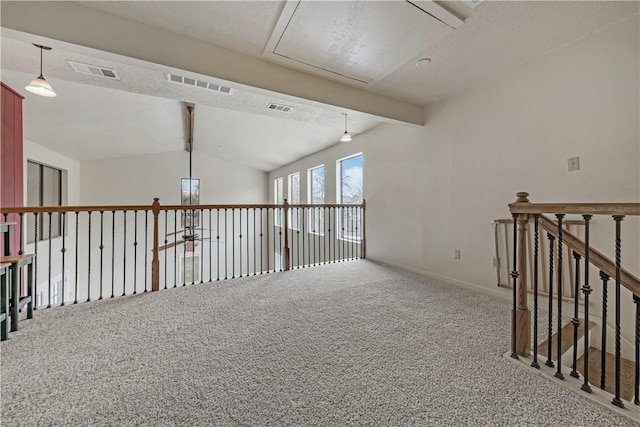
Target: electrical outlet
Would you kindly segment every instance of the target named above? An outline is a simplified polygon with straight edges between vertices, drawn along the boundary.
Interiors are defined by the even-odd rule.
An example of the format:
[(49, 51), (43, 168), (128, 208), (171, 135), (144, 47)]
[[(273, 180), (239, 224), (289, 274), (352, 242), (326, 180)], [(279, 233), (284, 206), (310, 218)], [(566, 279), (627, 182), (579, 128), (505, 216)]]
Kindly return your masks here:
[(580, 170), (579, 157), (573, 157), (567, 159), (568, 171), (576, 171)]
[(492, 261), (492, 267), (496, 268), (498, 265), (498, 258), (495, 256), (493, 256)]
[(456, 249), (455, 251), (454, 249), (454, 259), (458, 260), (462, 259), (461, 258), (460, 250)]

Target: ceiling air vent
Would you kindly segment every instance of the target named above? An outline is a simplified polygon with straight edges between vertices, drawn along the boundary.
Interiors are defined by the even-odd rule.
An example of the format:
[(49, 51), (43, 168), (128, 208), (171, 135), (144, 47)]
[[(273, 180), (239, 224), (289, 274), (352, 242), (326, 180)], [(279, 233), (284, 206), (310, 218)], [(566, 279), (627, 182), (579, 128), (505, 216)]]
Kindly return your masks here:
[(104, 77), (116, 80), (120, 80), (119, 76), (115, 69), (98, 66), (71, 61), (67, 61), (75, 71), (79, 73), (93, 75), (97, 76)]
[(293, 107), (282, 105), (277, 104), (273, 103), (270, 103), (265, 107), (270, 110), (283, 112), (287, 113), (292, 111)]
[(226, 94), (230, 94), (232, 90), (230, 87), (223, 86), (209, 82), (201, 80), (169, 73), (167, 73), (166, 76), (168, 81), (171, 82), (185, 85), (187, 86), (196, 87)]

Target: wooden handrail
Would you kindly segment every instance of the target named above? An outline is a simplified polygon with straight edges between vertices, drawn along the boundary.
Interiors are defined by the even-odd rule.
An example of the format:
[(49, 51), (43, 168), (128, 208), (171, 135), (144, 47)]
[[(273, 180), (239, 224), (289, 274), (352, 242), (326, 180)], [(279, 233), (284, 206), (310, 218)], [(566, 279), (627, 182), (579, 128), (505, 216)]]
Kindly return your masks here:
[[(160, 210), (175, 210), (177, 211), (193, 209), (202, 209), (206, 210), (211, 209), (256, 209), (284, 209), (284, 204), (254, 204), (232, 205), (205, 205), (201, 204), (199, 205), (190, 206), (180, 205), (162, 205)], [(364, 207), (364, 204), (288, 204), (288, 209), (303, 208), (343, 208)]]
[[(584, 225), (585, 221), (581, 219), (566, 219), (562, 222), (565, 226), (570, 225)], [(492, 220), (492, 223), (497, 224), (513, 224), (513, 220), (512, 218), (508, 219), (498, 219)], [(533, 217), (532, 217), (528, 219), (531, 224), (533, 221)]]
[(4, 214), (19, 213), (62, 213), (85, 212), (97, 212), (101, 211), (105, 212), (114, 211), (143, 211), (147, 210), (150, 211), (153, 209), (153, 205), (105, 205), (103, 206), (60, 206), (16, 207), (4, 207), (0, 208), (0, 213)]
[[(0, 214), (25, 213), (43, 213), (97, 212), (102, 211), (106, 212), (113, 211), (153, 211), (153, 205), (102, 205), (98, 206), (63, 206), (13, 207), (4, 207), (0, 208)], [(276, 209), (285, 207), (281, 204), (238, 204), (218, 205), (211, 204), (207, 205), (195, 205), (191, 206), (179, 205), (161, 205), (159, 210), (176, 211), (181, 211), (193, 209), (252, 209)], [(289, 209), (296, 208), (343, 208), (364, 207), (365, 204), (288, 204)]]
[[(592, 247), (590, 247), (590, 262), (592, 264), (611, 277), (615, 277), (616, 273), (615, 263), (610, 259)], [(623, 269), (621, 269), (621, 284), (636, 295), (640, 296), (640, 279)], [(572, 250), (584, 257), (584, 242), (574, 235), (567, 231), (563, 231), (563, 242)], [(540, 226), (550, 233), (556, 235), (557, 231), (557, 223), (548, 217), (541, 215), (539, 221)]]
[(640, 203), (569, 203), (565, 204), (516, 202), (508, 205), (511, 213), (524, 214), (581, 214), (604, 215), (619, 215), (640, 216)]

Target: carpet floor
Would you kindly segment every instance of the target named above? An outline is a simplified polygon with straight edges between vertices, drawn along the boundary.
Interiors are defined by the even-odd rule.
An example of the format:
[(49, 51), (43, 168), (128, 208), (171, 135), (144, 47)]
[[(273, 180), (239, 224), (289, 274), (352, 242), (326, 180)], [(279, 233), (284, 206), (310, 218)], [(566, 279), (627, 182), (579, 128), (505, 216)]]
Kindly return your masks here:
[(362, 260), (180, 288), (128, 297), (37, 311), (35, 320), (21, 322), (21, 329), (0, 345), (1, 383), (1, 426), (77, 426), (344, 425), (506, 426), (525, 425), (564, 426), (620, 426), (635, 425), (626, 419), (503, 357), (509, 346), (510, 307), (508, 301)]

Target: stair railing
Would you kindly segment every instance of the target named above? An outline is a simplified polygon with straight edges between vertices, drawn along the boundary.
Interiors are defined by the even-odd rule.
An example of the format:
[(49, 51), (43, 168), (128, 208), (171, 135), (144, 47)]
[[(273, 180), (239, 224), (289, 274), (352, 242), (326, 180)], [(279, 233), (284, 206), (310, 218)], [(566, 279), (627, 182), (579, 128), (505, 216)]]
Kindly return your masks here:
[[(492, 220), (491, 224), (493, 228), (494, 240), (494, 251), (493, 266), (496, 271), (496, 282), (498, 287), (511, 289), (510, 277), (513, 249), (510, 243), (513, 219), (503, 218)], [(582, 293), (576, 293), (573, 286), (575, 270), (575, 260), (571, 255), (571, 248), (565, 244), (564, 270), (565, 274), (563, 297), (566, 302), (573, 302), (573, 298), (577, 298), (582, 305)], [(539, 265), (540, 283), (539, 296), (549, 297), (549, 283), (547, 275), (542, 273), (548, 270), (547, 265), (551, 239), (539, 239)], [(526, 236), (527, 252), (527, 267), (528, 277), (533, 277), (534, 273), (533, 256), (534, 251), (533, 244), (533, 218), (532, 215), (529, 219), (528, 231)], [(566, 231), (572, 233), (580, 239), (584, 236), (584, 219), (570, 219), (562, 222)], [(529, 281), (528, 286), (529, 295), (533, 295), (533, 281)]]
[[(624, 398), (640, 406), (640, 280), (622, 267), (622, 222), (626, 216), (640, 216), (640, 203), (572, 203), (568, 204), (530, 203), (527, 192), (519, 192), (515, 203), (508, 205), (513, 218), (513, 268), (511, 272), (512, 288), (512, 318), (511, 357), (530, 356), (531, 330), (533, 326), (533, 354), (531, 366), (540, 370), (538, 350), (538, 320), (539, 272), (541, 230), (545, 231), (550, 244), (549, 257), (548, 354), (544, 365), (556, 369), (554, 377), (565, 380), (562, 370), (562, 351), (563, 267), (564, 246), (570, 249), (575, 262), (574, 281), (573, 285), (575, 294), (583, 292), (584, 308), (583, 366), (579, 368), (577, 360), (579, 328), (583, 320), (579, 319), (578, 298), (573, 300), (573, 352), (571, 376), (578, 379), (582, 371), (582, 390), (588, 393), (592, 392), (589, 376), (589, 335), (587, 330), (589, 323), (590, 294), (595, 290), (590, 285), (589, 271), (592, 266), (600, 270), (600, 277), (603, 281), (603, 339), (601, 353), (601, 375), (599, 387), (613, 392), (612, 404), (621, 408), (625, 407), (621, 394), (621, 383), (633, 377), (632, 393)], [(633, 374), (627, 373), (621, 379), (621, 286), (631, 291), (635, 305), (634, 360)], [(615, 261), (590, 246), (590, 221), (595, 216), (612, 216), (615, 236), (612, 240), (615, 251)], [(615, 305), (615, 362), (613, 387), (606, 383), (606, 344), (608, 283), (609, 279), (614, 279)], [(534, 227), (533, 248), (533, 325), (527, 300), (529, 290), (527, 270), (527, 236), (530, 219)], [(567, 231), (564, 224), (566, 215), (580, 214), (584, 221), (584, 241)], [(554, 322), (553, 303), (554, 279), (556, 287), (556, 363), (551, 359), (552, 327)], [(557, 255), (554, 273), (554, 247)], [(543, 214), (555, 215), (555, 221)]]

